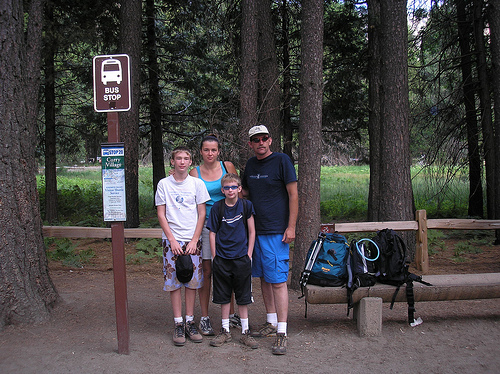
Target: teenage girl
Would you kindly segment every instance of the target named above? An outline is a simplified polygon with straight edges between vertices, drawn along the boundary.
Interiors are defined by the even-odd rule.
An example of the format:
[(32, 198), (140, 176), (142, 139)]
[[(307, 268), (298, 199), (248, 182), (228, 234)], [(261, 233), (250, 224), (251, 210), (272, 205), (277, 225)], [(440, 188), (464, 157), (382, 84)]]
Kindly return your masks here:
[[(206, 217), (208, 218), (210, 210), (215, 202), (225, 198), (221, 191), (221, 177), (227, 173), (233, 173), (237, 174), (235, 167), (232, 162), (219, 160), (219, 156), (221, 151), (219, 141), (217, 137), (211, 134), (204, 137), (201, 142), (200, 151), (203, 161), (200, 166), (195, 167), (190, 171), (189, 175), (199, 178), (205, 183), (211, 199), (206, 202)], [(211, 255), (209, 239), (209, 232), (206, 227), (206, 221), (202, 233), (202, 266), (204, 278), (204, 282), (203, 287), (199, 289), (199, 295), (201, 310), (201, 318), (199, 328), (203, 335), (215, 335), (208, 316), (208, 308), (210, 299), (211, 281)]]

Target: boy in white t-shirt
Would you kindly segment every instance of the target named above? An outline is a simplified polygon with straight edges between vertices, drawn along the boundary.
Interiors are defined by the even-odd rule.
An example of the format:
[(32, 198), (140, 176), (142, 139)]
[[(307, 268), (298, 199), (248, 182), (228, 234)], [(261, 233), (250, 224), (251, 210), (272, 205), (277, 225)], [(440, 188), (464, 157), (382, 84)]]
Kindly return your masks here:
[[(206, 213), (205, 203), (210, 197), (203, 181), (188, 174), (192, 162), (190, 150), (186, 147), (181, 146), (174, 149), (171, 156), (171, 163), (174, 169), (174, 174), (159, 181), (155, 197), (155, 201), (159, 223), (163, 231), (162, 235), (164, 284), (164, 290), (169, 291), (173, 310), (175, 326), (173, 337), (174, 345), (181, 346), (185, 344), (186, 336), (194, 342), (202, 342), (202, 336), (199, 332), (194, 321), (194, 311), (196, 291), (203, 285), (203, 280), (201, 250), (201, 232), (204, 225)], [(177, 278), (175, 263), (177, 255), (190, 254), (194, 269), (192, 279), (186, 283), (181, 283)], [(186, 319), (184, 324), (182, 314), (182, 299), (181, 286), (185, 286), (185, 297)]]

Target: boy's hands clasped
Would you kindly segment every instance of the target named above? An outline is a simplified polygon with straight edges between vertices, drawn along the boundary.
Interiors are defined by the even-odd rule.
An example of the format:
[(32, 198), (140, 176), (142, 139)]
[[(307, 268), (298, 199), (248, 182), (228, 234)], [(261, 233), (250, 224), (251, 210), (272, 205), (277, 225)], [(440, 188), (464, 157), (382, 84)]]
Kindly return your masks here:
[(197, 241), (192, 240), (186, 244), (185, 244), (181, 247), (179, 243), (175, 240), (174, 240), (170, 242), (170, 247), (174, 255), (192, 255), (196, 253), (197, 247)]

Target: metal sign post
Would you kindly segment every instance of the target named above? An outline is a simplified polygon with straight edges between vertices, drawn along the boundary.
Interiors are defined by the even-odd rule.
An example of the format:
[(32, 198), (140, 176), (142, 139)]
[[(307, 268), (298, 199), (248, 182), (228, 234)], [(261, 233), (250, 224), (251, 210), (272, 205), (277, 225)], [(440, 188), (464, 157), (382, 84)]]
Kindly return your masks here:
[[(105, 221), (111, 221), (112, 249), (116, 318), (118, 345), (118, 354), (129, 354), (129, 329), (125, 256), (124, 249), (124, 222), (126, 218), (124, 197), (125, 193), (124, 170), (123, 158), (124, 154), (123, 144), (119, 143), (120, 137), (118, 111), (130, 111), (130, 67), (128, 55), (107, 55), (94, 57), (93, 61), (94, 91), (94, 109), (98, 112), (107, 112), (108, 132), (108, 142), (112, 144), (103, 145), (103, 188), (107, 188), (107, 201), (103, 201), (105, 212)], [(106, 153), (106, 161), (104, 159), (104, 152), (110, 148), (114, 151)], [(106, 186), (104, 180), (105, 173), (107, 179)], [(104, 189), (103, 199), (106, 195)], [(104, 164), (107, 160), (108, 164)]]

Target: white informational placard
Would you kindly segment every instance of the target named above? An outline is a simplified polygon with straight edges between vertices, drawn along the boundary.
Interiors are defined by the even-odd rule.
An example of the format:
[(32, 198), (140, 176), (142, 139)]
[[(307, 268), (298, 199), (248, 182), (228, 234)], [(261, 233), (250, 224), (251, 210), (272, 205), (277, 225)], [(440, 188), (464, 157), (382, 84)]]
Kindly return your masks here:
[(123, 143), (106, 143), (101, 145), (102, 165), (102, 184), (104, 221), (126, 221), (126, 208), (125, 177), (124, 148)]

